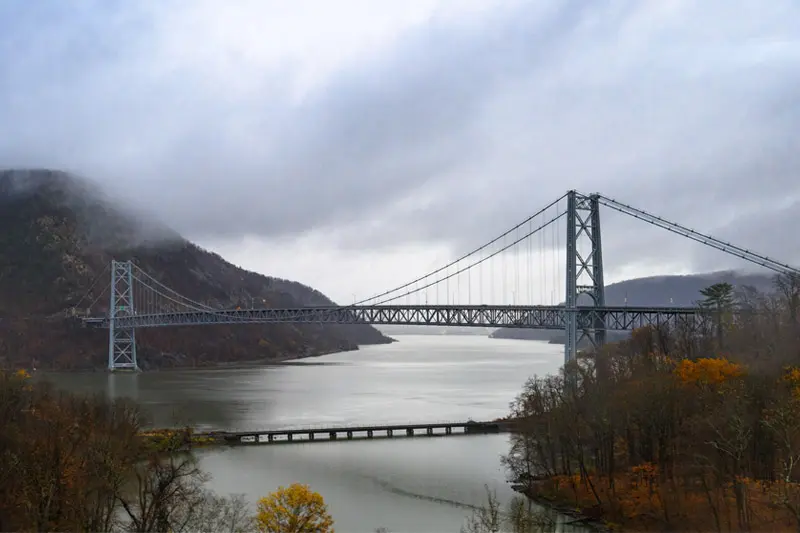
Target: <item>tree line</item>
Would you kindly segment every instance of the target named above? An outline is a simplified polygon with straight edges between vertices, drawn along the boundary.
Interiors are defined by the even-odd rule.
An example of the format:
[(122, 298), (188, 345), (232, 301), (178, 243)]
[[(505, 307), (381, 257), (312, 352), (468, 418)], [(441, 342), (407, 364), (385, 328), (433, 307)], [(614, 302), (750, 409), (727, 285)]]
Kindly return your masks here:
[(125, 400), (110, 401), (103, 396), (81, 396), (57, 390), (48, 383), (34, 383), (24, 371), (6, 371), (0, 372), (0, 531), (183, 531), (205, 529), (206, 524), (222, 525), (240, 522), (245, 507), (239, 498), (220, 498), (204, 489), (205, 474), (199, 469), (192, 454), (187, 452), (188, 430), (171, 432), (156, 443), (142, 432), (143, 420), (138, 407), (132, 402)]
[[(255, 503), (255, 513), (243, 495), (219, 495), (207, 489), (208, 474), (201, 470), (192, 451), (192, 443), (198, 442), (190, 428), (171, 430), (144, 430), (145, 422), (138, 406), (128, 399), (110, 400), (101, 395), (78, 395), (56, 389), (48, 382), (34, 382), (24, 370), (0, 370), (0, 531), (152, 532), (175, 533), (206, 531), (237, 533), (333, 533), (333, 519), (321, 495), (300, 483), (278, 489)], [(471, 519), (469, 532), (483, 531), (483, 525), (508, 520), (497, 512), (496, 500), (491, 494), (486, 509), (479, 509)], [(515, 523), (530, 519), (519, 505), (514, 514)]]
[[(585, 516), (633, 530), (800, 531), (800, 276), (777, 276), (774, 292), (766, 295), (745, 287), (735, 291), (729, 284), (716, 284), (703, 291), (701, 303), (711, 318), (704, 328), (650, 327), (634, 331), (630, 339), (585, 352), (555, 376), (531, 377), (510, 408), (518, 427), (503, 461), (521, 491), (538, 500), (581, 510)], [(280, 489), (257, 502), (255, 515), (242, 495), (220, 496), (204, 488), (209, 476), (200, 469), (189, 447), (193, 437), (189, 428), (159, 434), (157, 439), (143, 431), (144, 420), (135, 402), (76, 395), (31, 380), (23, 370), (0, 373), (0, 531), (124, 531), (147, 532), (221, 531), (332, 532), (333, 521), (321, 496), (302, 484)], [(490, 494), (488, 504), (469, 517), (463, 530), (472, 533), (505, 531), (524, 532), (555, 530), (554, 520), (518, 498), (504, 511)]]
[(281, 488), (256, 503), (256, 512), (252, 514), (249, 502), (241, 495), (220, 496), (204, 487), (209, 476), (199, 468), (190, 446), (193, 439), (190, 428), (154, 432), (143, 431), (144, 421), (138, 406), (131, 401), (121, 399), (112, 401), (100, 395), (84, 396), (57, 390), (48, 383), (34, 383), (25, 371), (0, 370), (0, 531), (153, 532), (173, 533), (207, 531), (235, 533), (328, 531), (333, 522), (321, 497), (302, 484)]
[(521, 490), (535, 498), (582, 509), (585, 515), (633, 530), (800, 531), (800, 321), (800, 275), (785, 274), (775, 277), (773, 293), (766, 294), (747, 287), (736, 290), (726, 282), (703, 289), (700, 305), (708, 310), (710, 320), (705, 327), (644, 327), (633, 332), (630, 339), (587, 352), (563, 368), (560, 375), (530, 378), (510, 408), (518, 426), (504, 463)]

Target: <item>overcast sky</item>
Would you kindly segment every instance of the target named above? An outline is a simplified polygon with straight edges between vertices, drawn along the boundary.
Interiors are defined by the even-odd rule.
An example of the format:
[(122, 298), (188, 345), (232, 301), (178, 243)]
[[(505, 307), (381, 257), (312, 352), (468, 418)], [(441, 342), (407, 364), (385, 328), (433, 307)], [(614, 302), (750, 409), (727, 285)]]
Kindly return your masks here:
[[(77, 172), (144, 207), (189, 238), (246, 268), (307, 282), (341, 301), (368, 296), (427, 270), (510, 227), (571, 188), (606, 195), (789, 262), (800, 263), (800, 232), (796, 231), (800, 192), (800, 4), (795, 0), (612, 1), (366, 0), (110, 0), (51, 1), (3, 0), (0, 7), (0, 166), (49, 167)], [(612, 213), (604, 212), (604, 252), (609, 281), (640, 275), (709, 270), (747, 265)]]

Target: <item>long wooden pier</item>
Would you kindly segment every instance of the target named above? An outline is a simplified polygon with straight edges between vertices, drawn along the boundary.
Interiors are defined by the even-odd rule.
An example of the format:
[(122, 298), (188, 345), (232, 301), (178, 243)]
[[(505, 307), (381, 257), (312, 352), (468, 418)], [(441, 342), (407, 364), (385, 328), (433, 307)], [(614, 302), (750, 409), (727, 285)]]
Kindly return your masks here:
[(507, 424), (498, 421), (486, 422), (470, 421), (463, 422), (416, 423), (404, 424), (323, 427), (307, 428), (293, 428), (274, 430), (232, 432), (216, 431), (203, 434), (231, 445), (265, 445), (281, 443), (302, 443), (347, 440), (360, 440), (380, 438), (389, 438), (436, 437), (463, 435), (475, 435), (505, 432), (511, 429)]

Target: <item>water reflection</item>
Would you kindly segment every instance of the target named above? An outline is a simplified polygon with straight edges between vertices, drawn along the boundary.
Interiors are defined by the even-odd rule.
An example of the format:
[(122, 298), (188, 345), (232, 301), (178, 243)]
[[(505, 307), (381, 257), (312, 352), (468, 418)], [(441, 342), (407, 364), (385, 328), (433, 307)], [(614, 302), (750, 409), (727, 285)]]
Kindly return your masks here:
[[(251, 430), (329, 424), (456, 420), (484, 420), (506, 415), (509, 404), (529, 375), (556, 372), (561, 362), (564, 348), (537, 342), (450, 336), (403, 336), (398, 343), (308, 360), (293, 365), (242, 370), (197, 370), (108, 375), (101, 373), (48, 375), (61, 386), (74, 391), (104, 391), (111, 397), (128, 397), (138, 400), (156, 427), (187, 422), (202, 428)], [(225, 493), (245, 493), (252, 502), (283, 484), (306, 482), (325, 496), (340, 532), (370, 532), (381, 525), (395, 532), (458, 531), (471, 506), (484, 504), (486, 483), (506, 502), (513, 496), (498, 457), (509, 449), (505, 435), (480, 436), (337, 442), (232, 448), (199, 452), (202, 467), (213, 475), (212, 489)]]
[(126, 397), (139, 402), (139, 373), (129, 374), (108, 373), (107, 376), (107, 392), (106, 396), (110, 399)]

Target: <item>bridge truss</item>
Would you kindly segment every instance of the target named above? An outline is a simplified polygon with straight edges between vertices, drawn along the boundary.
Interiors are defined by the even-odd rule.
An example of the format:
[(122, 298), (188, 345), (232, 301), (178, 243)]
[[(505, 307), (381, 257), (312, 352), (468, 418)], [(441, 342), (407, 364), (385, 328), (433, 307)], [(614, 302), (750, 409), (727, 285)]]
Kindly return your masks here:
[[(502, 235), (450, 263), (408, 283), (347, 306), (272, 308), (267, 306), (229, 309), (189, 300), (130, 261), (112, 261), (109, 308), (102, 316), (90, 314), (82, 319), (87, 326), (109, 329), (108, 370), (138, 370), (135, 330), (139, 328), (225, 324), (368, 324), (519, 328), (561, 330), (565, 332), (565, 362), (576, 358), (578, 344), (585, 338), (595, 347), (603, 345), (608, 330), (629, 330), (643, 326), (678, 327), (696, 331), (707, 327), (710, 317), (707, 310), (696, 307), (658, 307), (606, 306), (600, 222), (600, 206), (606, 207), (779, 273), (800, 275), (800, 271), (788, 265), (701, 233), (598, 194), (586, 195), (571, 191)], [(556, 224), (566, 218), (564, 243), (566, 267), (563, 305), (532, 305), (471, 303), (475, 282), (469, 278), (478, 270), (483, 280), (483, 264), (510, 249), (517, 264), (513, 275), (519, 277), (521, 251), (527, 244), (529, 259), (534, 238), (542, 238), (546, 228), (553, 230), (553, 249), (562, 249)], [(463, 293), (461, 279), (466, 279), (469, 303), (457, 303), (450, 295), (456, 288)], [(433, 287), (438, 296), (440, 289), (446, 292), (447, 303), (428, 304), (428, 292)], [(494, 285), (498, 277), (492, 268), (489, 278)], [(507, 268), (503, 280), (503, 292), (507, 293)], [(519, 281), (512, 291), (514, 301), (519, 290)], [(566, 200), (566, 208), (562, 213), (557, 206)], [(484, 298), (482, 290), (475, 298), (480, 302)], [(551, 217), (545, 215), (554, 208), (557, 213)], [(426, 302), (418, 301), (424, 290)], [(416, 295), (417, 303), (409, 303)]]
[(93, 327), (110, 328), (114, 324), (116, 331), (140, 328), (221, 324), (258, 324), (281, 323), (316, 324), (359, 324), (522, 328), (553, 330), (566, 328), (569, 316), (576, 317), (576, 327), (581, 330), (592, 330), (601, 322), (606, 330), (629, 330), (644, 326), (684, 326), (699, 327), (706, 323), (706, 314), (695, 308), (619, 307), (576, 307), (572, 314), (563, 306), (512, 306), (500, 305), (462, 306), (422, 305), (418, 306), (394, 305), (357, 305), (344, 307), (275, 308), (182, 312), (117, 316), (113, 321), (110, 317), (88, 318), (84, 321)]

